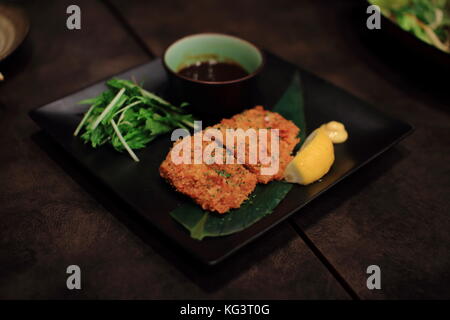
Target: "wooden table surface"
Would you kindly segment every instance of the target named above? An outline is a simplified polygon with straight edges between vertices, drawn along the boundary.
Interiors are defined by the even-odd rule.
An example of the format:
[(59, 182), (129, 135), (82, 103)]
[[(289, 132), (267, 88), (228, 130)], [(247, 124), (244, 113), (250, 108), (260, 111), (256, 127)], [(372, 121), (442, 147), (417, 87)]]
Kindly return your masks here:
[[(189, 1), (133, 1), (51, 0), (47, 1), (15, 1), (29, 12), (32, 26), (27, 40), (11, 57), (0, 63), (0, 70), (6, 78), (0, 88), (0, 298), (45, 298), (252, 299), (367, 299), (450, 298), (450, 129), (448, 76), (446, 86), (435, 85), (433, 79), (416, 76), (393, 59), (388, 47), (369, 45), (358, 32), (367, 14), (360, 7), (361, 1), (306, 1), (288, 0), (270, 1), (242, 0), (238, 2), (201, 0)], [(283, 223), (217, 267), (204, 268), (162, 239), (155, 230), (143, 229), (138, 224), (111, 213), (112, 209), (89, 191), (95, 187), (80, 174), (76, 165), (44, 136), (27, 115), (30, 110), (161, 55), (166, 46), (181, 36), (204, 31), (224, 32), (241, 36), (318, 75), (377, 106), (381, 110), (412, 123), (417, 128), (410, 137), (344, 181)], [(66, 7), (71, 4), (79, 5), (82, 12), (82, 30), (71, 31), (66, 28)], [(82, 270), (82, 291), (66, 289), (66, 266), (78, 264)], [(366, 267), (379, 264), (382, 274), (382, 290), (369, 290), (366, 286)]]

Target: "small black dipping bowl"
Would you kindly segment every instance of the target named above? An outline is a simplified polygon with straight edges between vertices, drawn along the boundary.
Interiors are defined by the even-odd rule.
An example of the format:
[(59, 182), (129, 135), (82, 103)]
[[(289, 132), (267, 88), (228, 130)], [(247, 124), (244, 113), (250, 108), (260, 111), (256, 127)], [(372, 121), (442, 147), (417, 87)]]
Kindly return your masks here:
[[(250, 108), (251, 98), (256, 86), (256, 78), (263, 68), (265, 61), (262, 51), (250, 42), (230, 35), (215, 33), (202, 33), (184, 37), (171, 44), (166, 50), (163, 56), (163, 64), (168, 74), (170, 86), (170, 94), (180, 102), (187, 102), (191, 105), (190, 109), (195, 115), (208, 119), (223, 118), (238, 113), (246, 108)], [(196, 79), (180, 74), (180, 70), (193, 65), (207, 62), (216, 63), (232, 63), (237, 64), (245, 70), (247, 74), (238, 78), (225, 81), (205, 81)]]

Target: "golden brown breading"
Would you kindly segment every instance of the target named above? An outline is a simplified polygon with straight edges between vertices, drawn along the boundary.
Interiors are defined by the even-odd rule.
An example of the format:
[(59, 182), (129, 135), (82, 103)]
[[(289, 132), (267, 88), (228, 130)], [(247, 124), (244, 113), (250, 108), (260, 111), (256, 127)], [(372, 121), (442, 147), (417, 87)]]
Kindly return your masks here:
[(229, 119), (223, 119), (220, 123), (220, 125), (230, 128), (241, 128), (245, 130), (249, 128), (261, 129), (265, 128), (268, 129), (272, 128), (275, 129), (279, 129), (280, 135), (280, 139), (286, 142), (292, 151), (300, 141), (298, 137), (300, 130), (292, 121), (286, 119), (277, 113), (266, 110), (261, 106), (260, 105), (236, 115)]
[[(216, 141), (216, 150), (221, 156), (224, 164), (207, 164), (202, 155), (201, 164), (194, 164), (194, 146), (191, 150), (190, 158), (193, 164), (176, 164), (171, 160), (171, 155), (177, 145), (181, 143), (184, 139), (175, 143), (160, 167), (160, 175), (164, 178), (180, 192), (189, 196), (204, 209), (224, 213), (234, 208), (239, 208), (256, 186), (257, 182), (264, 183), (274, 180), (281, 180), (286, 167), (292, 159), (291, 153), (298, 142), (299, 128), (295, 124), (276, 113), (264, 110), (260, 105), (228, 119), (224, 119), (218, 124), (212, 127), (218, 129), (224, 136), (225, 141)], [(255, 165), (249, 163), (249, 148), (247, 140), (245, 147), (246, 157), (243, 165), (237, 164), (236, 157), (234, 164), (226, 164), (225, 155), (227, 151), (234, 157), (236, 153), (235, 145), (226, 145), (226, 129), (239, 129), (246, 130), (250, 128), (258, 129), (279, 129), (280, 138), (279, 151), (279, 171), (273, 175), (262, 175), (260, 169), (267, 166), (258, 161)], [(202, 141), (200, 145), (203, 149), (212, 142)], [(267, 146), (268, 155), (273, 156), (270, 145), (270, 140)], [(193, 147), (195, 139), (190, 139)], [(226, 150), (218, 145), (224, 146)]]
[[(249, 163), (249, 155), (250, 151), (247, 140), (245, 150), (246, 155), (245, 164), (246, 168), (257, 175), (258, 183), (267, 183), (273, 180), (281, 180), (286, 167), (292, 159), (291, 153), (300, 140), (298, 136), (300, 130), (293, 122), (282, 117), (280, 114), (266, 110), (261, 106), (257, 106), (253, 108), (236, 115), (229, 119), (224, 119), (218, 124), (212, 127), (220, 130), (225, 138), (226, 136), (226, 129), (235, 129), (240, 128), (245, 131), (250, 128), (259, 129), (278, 129), (280, 138), (279, 151), (279, 169), (277, 173), (273, 175), (267, 175), (261, 174), (261, 168), (267, 167), (271, 164), (263, 164), (260, 162), (253, 164)], [(229, 145), (224, 137), (222, 142), (227, 149), (232, 150), (235, 155), (238, 153), (234, 145)], [(277, 155), (271, 153), (269, 138), (268, 149), (268, 155), (275, 157)]]
[[(204, 210), (215, 211), (222, 214), (234, 208), (239, 208), (242, 203), (255, 188), (257, 181), (256, 176), (247, 170), (244, 166), (236, 164), (205, 164), (203, 160), (201, 164), (175, 164), (171, 158), (173, 147), (160, 167), (160, 175), (164, 178), (180, 192), (194, 199)], [(202, 142), (203, 148), (212, 142)], [(218, 147), (218, 149), (225, 155), (225, 149)], [(182, 142), (178, 141), (174, 146)], [(190, 158), (193, 160), (193, 153)]]

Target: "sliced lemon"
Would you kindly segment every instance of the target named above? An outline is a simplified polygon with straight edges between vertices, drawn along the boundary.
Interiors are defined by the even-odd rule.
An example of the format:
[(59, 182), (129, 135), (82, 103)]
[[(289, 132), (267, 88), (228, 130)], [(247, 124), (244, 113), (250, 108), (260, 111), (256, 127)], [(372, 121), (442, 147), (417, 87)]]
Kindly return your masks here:
[(324, 176), (330, 169), (335, 159), (333, 143), (327, 133), (323, 128), (318, 128), (309, 135), (300, 149), (294, 158), (288, 165), (284, 173), (284, 177), (286, 181), (306, 185), (318, 180)]

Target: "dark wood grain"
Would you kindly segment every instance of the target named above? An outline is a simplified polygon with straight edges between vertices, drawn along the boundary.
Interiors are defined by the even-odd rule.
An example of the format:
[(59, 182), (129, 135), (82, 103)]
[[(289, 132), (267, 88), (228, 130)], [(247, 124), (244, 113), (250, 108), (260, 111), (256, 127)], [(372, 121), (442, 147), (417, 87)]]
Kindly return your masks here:
[[(144, 1), (133, 1), (131, 6), (120, 1), (112, 0), (147, 44), (159, 55), (169, 43), (186, 34), (207, 31), (227, 32), (246, 38), (306, 68), (368, 101), (386, 112), (411, 122), (416, 128), (416, 132), (399, 146), (316, 201), (296, 216), (294, 222), (311, 242), (317, 252), (327, 260), (360, 297), (372, 299), (429, 298), (448, 298), (450, 294), (450, 220), (448, 215), (450, 187), (449, 174), (450, 152), (450, 135), (448, 79), (444, 82), (439, 74), (445, 70), (434, 69), (430, 72), (426, 60), (402, 49), (380, 33), (368, 36), (365, 30), (365, 10), (360, 1), (239, 1), (239, 6), (232, 2), (199, 1), (191, 2), (179, 1), (154, 3), (150, 6)], [(366, 267), (372, 264), (380, 265), (382, 272), (382, 290), (369, 291), (366, 286)]]
[[(117, 13), (100, 1), (76, 1), (82, 11), (82, 31), (68, 31), (65, 27), (67, 1), (50, 1), (42, 2), (18, 1), (31, 16), (32, 27), (28, 39), (16, 53), (0, 64), (0, 69), (7, 79), (0, 86), (0, 142), (3, 150), (0, 154), (0, 298), (67, 298), (235, 298), (348, 299), (349, 296), (333, 276), (287, 223), (281, 225), (231, 260), (214, 269), (204, 269), (181, 252), (150, 226), (132, 218), (110, 194), (98, 194), (98, 187), (79, 167), (45, 136), (40, 133), (27, 115), (28, 111), (149, 59), (148, 50), (144, 50), (118, 18)], [(70, 291), (66, 289), (66, 266), (78, 264), (82, 270), (82, 291)]]

